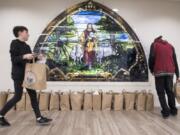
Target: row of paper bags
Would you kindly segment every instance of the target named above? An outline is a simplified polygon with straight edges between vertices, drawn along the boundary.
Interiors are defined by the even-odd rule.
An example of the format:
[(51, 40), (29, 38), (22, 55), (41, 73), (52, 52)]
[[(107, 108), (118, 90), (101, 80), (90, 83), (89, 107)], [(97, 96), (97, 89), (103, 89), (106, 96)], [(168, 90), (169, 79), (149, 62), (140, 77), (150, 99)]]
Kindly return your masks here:
[[(69, 91), (71, 92), (38, 92), (37, 96), (38, 96), (39, 103), (40, 109), (41, 111), (54, 110), (68, 111), (69, 110), (116, 110), (114, 111), (128, 110), (126, 111), (132, 110), (145, 111), (145, 110), (149, 111), (153, 110), (154, 106), (154, 101), (153, 94), (150, 92), (140, 91), (142, 92), (129, 92), (115, 93), (111, 91), (109, 92), (96, 91), (94, 92), (73, 92)], [(13, 107), (17, 110), (32, 110), (30, 99), (28, 93), (23, 93), (23, 95), (21, 101), (17, 103), (15, 107)], [(2, 108), (6, 102), (14, 96), (14, 93), (10, 92), (0, 92), (0, 108)]]

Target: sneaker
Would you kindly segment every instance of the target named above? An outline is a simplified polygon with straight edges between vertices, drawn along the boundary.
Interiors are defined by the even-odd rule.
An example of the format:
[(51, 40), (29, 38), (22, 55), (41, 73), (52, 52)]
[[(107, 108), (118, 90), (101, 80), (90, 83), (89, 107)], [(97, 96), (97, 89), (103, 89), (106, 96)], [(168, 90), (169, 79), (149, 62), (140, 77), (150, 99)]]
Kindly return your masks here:
[(42, 118), (47, 120), (47, 121), (51, 122), (53, 120), (50, 118), (48, 118), (41, 116)]
[(1, 117), (0, 120), (0, 126), (5, 127), (6, 126), (10, 126), (10, 123), (7, 121), (8, 120), (3, 117)]
[(37, 119), (36, 122), (41, 125), (46, 125), (51, 124), (49, 123), (53, 120), (45, 117), (42, 117), (41, 115), (40, 119)]

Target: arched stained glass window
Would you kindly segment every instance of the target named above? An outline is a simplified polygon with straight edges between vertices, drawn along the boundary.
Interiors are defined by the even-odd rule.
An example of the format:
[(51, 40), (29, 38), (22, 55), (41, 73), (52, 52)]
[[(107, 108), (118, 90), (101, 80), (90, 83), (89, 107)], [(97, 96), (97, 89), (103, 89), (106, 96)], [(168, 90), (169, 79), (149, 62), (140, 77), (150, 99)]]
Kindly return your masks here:
[(118, 14), (107, 7), (99, 3), (90, 0), (76, 5), (66, 10), (54, 19), (45, 29), (40, 36), (38, 40), (34, 49), (35, 53), (41, 53), (44, 57), (46, 63), (49, 67), (50, 71), (49, 76), (49, 81), (121, 81), (128, 82), (132, 81), (137, 82), (144, 82), (148, 81), (148, 71), (146, 58), (144, 53), (143, 48), (138, 38), (134, 32), (124, 19), (121, 18)]

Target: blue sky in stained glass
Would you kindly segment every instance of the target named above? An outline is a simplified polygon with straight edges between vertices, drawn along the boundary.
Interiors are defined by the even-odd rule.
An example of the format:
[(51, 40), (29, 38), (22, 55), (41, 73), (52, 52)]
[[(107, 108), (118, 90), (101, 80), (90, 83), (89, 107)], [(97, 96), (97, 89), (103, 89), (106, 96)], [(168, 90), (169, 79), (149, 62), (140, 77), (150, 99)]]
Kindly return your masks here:
[(98, 22), (104, 14), (98, 11), (81, 11), (79, 12), (75, 13), (77, 14), (72, 15), (72, 19), (74, 20), (75, 24), (85, 24), (92, 23), (93, 24)]
[(78, 12), (74, 15), (91, 15), (102, 16), (104, 14), (102, 12), (98, 11), (82, 11)]

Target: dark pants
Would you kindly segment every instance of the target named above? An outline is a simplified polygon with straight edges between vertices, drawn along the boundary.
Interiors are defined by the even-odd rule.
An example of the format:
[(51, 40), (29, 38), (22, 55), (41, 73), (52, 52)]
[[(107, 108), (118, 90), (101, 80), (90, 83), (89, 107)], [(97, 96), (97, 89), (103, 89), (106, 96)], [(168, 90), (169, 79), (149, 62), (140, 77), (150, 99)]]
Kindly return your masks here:
[[(176, 112), (177, 112), (177, 110), (175, 102), (175, 95), (173, 91), (173, 76), (162, 76), (158, 77), (155, 77), (155, 81), (157, 93), (159, 98), (160, 104), (162, 108), (161, 114), (162, 113), (163, 115), (167, 115), (171, 112), (169, 111)], [(168, 106), (167, 104), (165, 94), (166, 92), (168, 99)]]
[[(12, 108), (16, 105), (16, 103), (20, 101), (23, 93), (22, 81), (14, 81), (14, 85), (15, 93), (14, 97), (7, 102), (5, 106), (4, 106), (0, 112), (0, 115), (5, 116), (6, 113)], [(37, 98), (37, 94), (35, 90), (27, 89), (27, 91), (30, 97), (32, 107), (35, 113), (36, 117), (37, 118), (41, 116), (40, 109), (39, 111), (39, 106)]]

